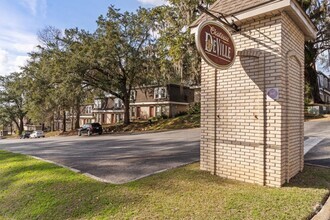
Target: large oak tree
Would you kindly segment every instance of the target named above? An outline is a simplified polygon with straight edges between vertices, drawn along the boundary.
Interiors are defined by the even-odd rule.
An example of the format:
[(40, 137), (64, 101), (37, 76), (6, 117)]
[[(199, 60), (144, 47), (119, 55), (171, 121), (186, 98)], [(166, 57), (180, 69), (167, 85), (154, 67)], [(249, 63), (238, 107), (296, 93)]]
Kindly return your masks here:
[(20, 73), (13, 73), (7, 76), (0, 76), (0, 114), (5, 116), (7, 118), (7, 122), (12, 121), (17, 126), (19, 135), (23, 133), (24, 127), (24, 119), (27, 113), (26, 106), (26, 96), (27, 96), (25, 88), (25, 80)]
[(149, 10), (141, 8), (134, 13), (126, 12), (122, 13), (117, 9), (110, 5), (106, 16), (100, 16), (97, 22), (98, 27), (95, 33), (91, 34), (83, 31), (72, 30), (68, 30), (76, 39), (75, 43), (70, 43), (67, 48), (68, 57), (71, 57), (72, 73), (80, 77), (85, 84), (104, 91), (113, 95), (123, 100), (124, 107), (125, 111), (124, 116), (124, 124), (130, 124), (130, 119), (129, 108), (131, 91), (135, 87), (150, 83), (151, 70), (147, 67), (151, 57), (150, 52), (154, 41), (153, 30), (153, 20)]
[(318, 30), (317, 37), (315, 40), (311, 41), (305, 43), (305, 79), (306, 91), (305, 98), (312, 100), (316, 103), (323, 103), (320, 97), (319, 91), (319, 87), (317, 77), (317, 64), (320, 60), (320, 56), (326, 52), (330, 51), (330, 0), (299, 0), (300, 5), (305, 11), (308, 15)]

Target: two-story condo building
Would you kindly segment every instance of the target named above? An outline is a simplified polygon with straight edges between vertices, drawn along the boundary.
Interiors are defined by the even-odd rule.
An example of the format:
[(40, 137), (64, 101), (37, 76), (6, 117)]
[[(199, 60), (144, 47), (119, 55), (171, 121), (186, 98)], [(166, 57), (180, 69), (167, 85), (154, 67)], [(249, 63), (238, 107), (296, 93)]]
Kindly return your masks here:
[(159, 116), (164, 115), (168, 117), (173, 117), (181, 112), (184, 112), (188, 110), (190, 104), (194, 102), (194, 90), (188, 87), (172, 84), (168, 84), (164, 86), (152, 86), (146, 87), (142, 89), (137, 89), (133, 90), (131, 95), (130, 112), (130, 116), (132, 120), (146, 119)]
[(96, 121), (102, 124), (113, 124), (122, 121), (124, 117), (124, 108), (122, 100), (110, 94), (106, 94), (104, 98), (98, 98), (94, 99), (94, 107), (92, 111)]
[(318, 72), (318, 83), (319, 85), (320, 97), (324, 103), (329, 104), (330, 102), (330, 81), (329, 77), (324, 74), (320, 72)]
[[(131, 91), (130, 104), (130, 116), (131, 120), (144, 120), (163, 115), (169, 117), (173, 117), (181, 112), (185, 112), (189, 109), (189, 105), (195, 102), (199, 102), (199, 98), (194, 96), (200, 92), (200, 88), (191, 88), (173, 84), (169, 84), (164, 86), (149, 86), (141, 88), (135, 88)], [(123, 120), (124, 118), (124, 106), (122, 100), (110, 94), (106, 94), (105, 97), (94, 99), (94, 103), (82, 107), (80, 119), (80, 124), (95, 122), (98, 122), (102, 124), (114, 124)]]

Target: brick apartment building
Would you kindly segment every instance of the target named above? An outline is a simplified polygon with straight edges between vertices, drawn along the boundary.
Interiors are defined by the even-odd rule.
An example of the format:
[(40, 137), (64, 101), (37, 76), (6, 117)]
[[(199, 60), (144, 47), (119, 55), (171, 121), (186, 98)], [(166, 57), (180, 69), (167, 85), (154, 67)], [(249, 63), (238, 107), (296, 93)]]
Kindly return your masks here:
[(136, 89), (132, 91), (130, 107), (130, 116), (132, 120), (146, 119), (159, 116), (164, 115), (168, 117), (173, 117), (182, 112), (186, 112), (188, 109), (190, 104), (194, 102), (194, 89), (191, 89), (188, 87), (172, 84), (167, 84), (169, 85), (158, 87), (160, 86), (152, 86), (141, 89)]
[(329, 104), (330, 104), (330, 81), (329, 76), (326, 75), (321, 72), (318, 72), (318, 77), (317, 75), (319, 88), (320, 93), (320, 97), (324, 103)]
[[(191, 88), (174, 84), (168, 84), (164, 86), (150, 86), (142, 88), (136, 88), (131, 91), (130, 104), (130, 120), (144, 120), (155, 117), (164, 115), (168, 117), (173, 117), (182, 112), (186, 112), (189, 108), (190, 104), (197, 102), (200, 102), (200, 88), (198, 87)], [(94, 122), (98, 122), (102, 124), (114, 124), (124, 120), (124, 108), (122, 100), (108, 93), (105, 97), (94, 99), (94, 103), (82, 107), (82, 113), (80, 117), (80, 124)]]
[(122, 100), (110, 94), (104, 94), (106, 95), (102, 98), (96, 98), (94, 99), (94, 103), (83, 106), (82, 107), (82, 112), (80, 118), (80, 125), (87, 123), (96, 122), (98, 122), (102, 124), (114, 124), (123, 120), (124, 114), (124, 110)]

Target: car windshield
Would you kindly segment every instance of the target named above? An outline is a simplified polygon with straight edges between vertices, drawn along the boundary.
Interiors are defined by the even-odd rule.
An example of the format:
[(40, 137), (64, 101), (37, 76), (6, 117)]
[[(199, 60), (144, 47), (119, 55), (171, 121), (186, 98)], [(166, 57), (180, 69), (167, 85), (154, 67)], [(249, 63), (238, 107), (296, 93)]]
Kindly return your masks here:
[(98, 123), (92, 123), (92, 126), (95, 127), (102, 126)]

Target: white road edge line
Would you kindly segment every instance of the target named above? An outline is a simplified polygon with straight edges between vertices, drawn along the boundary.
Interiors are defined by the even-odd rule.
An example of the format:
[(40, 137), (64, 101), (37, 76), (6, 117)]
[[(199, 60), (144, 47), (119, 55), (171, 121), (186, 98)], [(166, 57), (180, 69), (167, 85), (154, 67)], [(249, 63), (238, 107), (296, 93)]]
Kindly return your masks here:
[(312, 148), (321, 142), (324, 138), (318, 137), (309, 137), (308, 139), (304, 141), (304, 155), (308, 153)]

